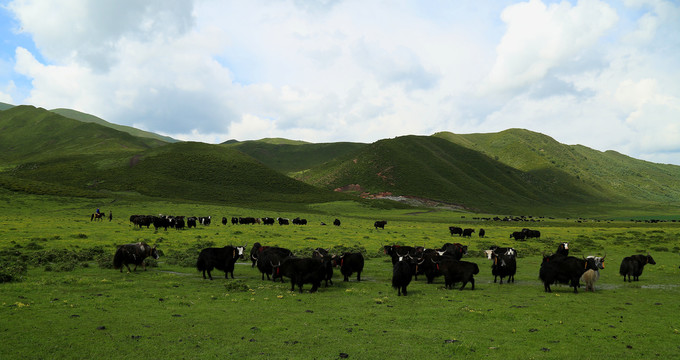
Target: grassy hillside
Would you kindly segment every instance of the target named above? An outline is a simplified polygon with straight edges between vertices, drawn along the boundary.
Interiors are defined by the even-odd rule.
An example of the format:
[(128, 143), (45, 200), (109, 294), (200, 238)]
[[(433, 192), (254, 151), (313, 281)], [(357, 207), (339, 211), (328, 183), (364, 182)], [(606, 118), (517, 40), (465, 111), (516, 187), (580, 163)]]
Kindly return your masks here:
[(0, 185), (9, 189), (32, 193), (83, 196), (89, 197), (115, 194), (189, 200), (202, 202), (253, 203), (259, 202), (272, 204), (292, 202), (299, 203), (319, 202), (346, 199), (346, 196), (321, 189), (299, 182), (265, 166), (256, 160), (234, 149), (200, 143), (168, 143), (146, 137), (139, 137), (91, 122), (74, 120), (46, 110), (28, 106), (21, 106), (0, 112)]
[(529, 172), (515, 169), (479, 152), (437, 137), (407, 136), (376, 142), (354, 153), (313, 169), (296, 174), (296, 178), (315, 185), (333, 189), (341, 188), (374, 194), (388, 192), (394, 195), (416, 196), (460, 205), (474, 210), (496, 212), (530, 210), (542, 212), (548, 209), (563, 206), (586, 205), (606, 199), (602, 191), (558, 170), (551, 169)]
[(13, 105), (0, 102), (0, 111), (6, 110), (11, 108), (15, 106)]
[(18, 106), (0, 112), (0, 160), (4, 163), (16, 164), (26, 161), (39, 161), (59, 156), (91, 154), (106, 154), (119, 151), (126, 152), (141, 151), (165, 144), (158, 140), (136, 137), (126, 133), (92, 123), (87, 123), (67, 118), (46, 110), (29, 106)]
[(178, 140), (172, 138), (141, 130), (132, 127), (115, 124), (110, 123), (96, 116), (80, 112), (75, 110), (59, 108), (58, 109), (49, 110), (53, 112), (68, 118), (81, 121), (94, 123), (128, 133), (134, 136), (154, 139), (166, 142), (177, 142)]
[(602, 152), (578, 145), (568, 145), (562, 144), (545, 135), (521, 129), (511, 129), (499, 133), (458, 135), (450, 133), (439, 133), (434, 135), (485, 154), (512, 168), (531, 174), (559, 174), (566, 177), (561, 180), (576, 179), (596, 189), (603, 194), (614, 195), (618, 198), (673, 203), (680, 199), (680, 166), (657, 164), (631, 158), (613, 151)]
[(347, 199), (341, 195), (313, 187), (290, 178), (266, 167), (255, 160), (233, 149), (225, 149), (218, 146), (199, 143), (175, 143), (137, 153), (122, 152), (118, 153), (86, 155), (73, 155), (53, 158), (39, 162), (26, 163), (11, 170), (14, 177), (64, 186), (107, 193), (136, 194), (167, 199), (182, 199), (218, 203), (251, 203), (320, 202)]
[(348, 143), (313, 144), (283, 139), (266, 139), (242, 142), (231, 141), (220, 145), (185, 142), (173, 143), (116, 130), (102, 120), (89, 115), (62, 109), (56, 111), (79, 118), (75, 120), (54, 112), (30, 106), (17, 106), (0, 111), (0, 187), (28, 193), (91, 197), (112, 196), (136, 196), (204, 202), (286, 207), (290, 204), (305, 204), (341, 200), (358, 199), (347, 194), (369, 197), (391, 195), (430, 200), (486, 213), (547, 215), (606, 214), (614, 212), (627, 215), (644, 208), (646, 213), (668, 214), (678, 210), (677, 201), (680, 197), (680, 167), (640, 161), (611, 151), (601, 152), (578, 145), (564, 145), (547, 136), (525, 130), (514, 129), (492, 134), (465, 134), (440, 133), (433, 136), (407, 136), (379, 141), (372, 144)]
[(249, 141), (229, 144), (224, 146), (230, 146), (258, 160), (267, 166), (271, 168), (286, 174), (311, 168), (322, 164), (366, 146), (366, 144), (345, 142), (316, 144), (302, 143), (293, 143), (282, 141), (272, 142), (270, 138), (256, 141)]

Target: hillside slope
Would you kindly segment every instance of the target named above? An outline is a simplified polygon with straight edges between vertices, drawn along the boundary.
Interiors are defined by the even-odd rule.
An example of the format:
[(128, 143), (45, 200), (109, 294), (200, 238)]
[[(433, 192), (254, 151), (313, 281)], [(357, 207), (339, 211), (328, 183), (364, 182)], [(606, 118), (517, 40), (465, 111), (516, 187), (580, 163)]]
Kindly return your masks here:
[(318, 166), (334, 159), (353, 152), (368, 145), (367, 144), (346, 142), (313, 144), (300, 142), (294, 143), (282, 141), (273, 142), (270, 138), (256, 141), (249, 141), (233, 143), (222, 145), (234, 148), (258, 160), (267, 166), (283, 173), (288, 174)]
[(256, 160), (236, 150), (217, 145), (190, 142), (168, 143), (153, 139), (138, 137), (100, 125), (70, 119), (49, 111), (28, 106), (19, 106), (0, 113), (0, 185), (16, 190), (39, 193), (57, 193), (64, 196), (71, 188), (74, 196), (92, 196), (96, 194), (136, 194), (167, 199), (181, 199), (197, 201), (250, 204), (258, 202), (267, 203), (306, 203), (349, 199), (344, 195), (317, 188), (290, 178), (261, 164)]
[(531, 171), (522, 171), (506, 165), (482, 153), (438, 137), (418, 136), (406, 136), (379, 141), (355, 152), (315, 168), (297, 174), (296, 178), (314, 185), (327, 188), (366, 194), (385, 194), (420, 197), (458, 205), (478, 211), (516, 211), (520, 209), (546, 209), (551, 207), (580, 205), (603, 201), (616, 195), (608, 193), (555, 169)]
[(566, 176), (565, 180), (571, 178), (588, 184), (608, 196), (646, 201), (675, 202), (680, 198), (680, 166), (658, 164), (631, 158), (613, 151), (602, 152), (579, 145), (568, 145), (562, 144), (546, 135), (521, 129), (510, 129), (499, 133), (458, 135), (444, 132), (433, 135), (487, 155), (510, 167), (528, 173), (535, 174), (558, 173)]
[(100, 118), (93, 115), (84, 113), (70, 109), (59, 108), (50, 110), (51, 111), (68, 118), (81, 121), (94, 123), (120, 131), (122, 131), (134, 136), (154, 139), (166, 142), (176, 142), (179, 141), (168, 136), (164, 136), (149, 132), (137, 129), (133, 127), (110, 123)]
[(163, 145), (161, 141), (153, 139), (136, 137), (126, 133), (92, 123), (87, 123), (67, 118), (49, 111), (31, 106), (17, 106), (0, 112), (0, 161), (7, 163), (18, 163), (26, 161), (37, 161), (58, 156), (89, 154), (103, 154), (118, 151), (140, 151)]

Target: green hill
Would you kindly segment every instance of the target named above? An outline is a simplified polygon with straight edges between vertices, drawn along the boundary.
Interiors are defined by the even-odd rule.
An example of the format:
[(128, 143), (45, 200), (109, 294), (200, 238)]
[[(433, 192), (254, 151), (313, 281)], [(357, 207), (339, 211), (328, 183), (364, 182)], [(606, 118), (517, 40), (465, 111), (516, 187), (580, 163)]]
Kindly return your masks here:
[(26, 164), (14, 170), (14, 176), (37, 181), (38, 180), (78, 188), (83, 188), (108, 192), (137, 193), (147, 196), (169, 199), (181, 199), (220, 203), (293, 202), (297, 203), (330, 201), (340, 199), (338, 195), (294, 180), (264, 166), (255, 160), (237, 151), (203, 143), (182, 142), (170, 144), (135, 154), (123, 153), (115, 153), (104, 155), (85, 155), (54, 158), (43, 162)]
[(6, 110), (11, 108), (15, 106), (13, 105), (0, 102), (0, 111)]
[(19, 106), (0, 113), (0, 171), (0, 185), (15, 190), (39, 193), (53, 193), (64, 195), (72, 190), (74, 196), (100, 196), (104, 194), (135, 194), (166, 199), (178, 199), (207, 202), (251, 204), (258, 203), (306, 203), (339, 200), (347, 200), (347, 196), (320, 189), (295, 180), (265, 166), (256, 160), (236, 150), (217, 145), (190, 142), (168, 143), (153, 139), (135, 136), (100, 125), (70, 119), (49, 111), (28, 106)]
[(555, 174), (555, 180), (568, 181), (572, 178), (591, 186), (607, 197), (622, 198), (630, 200), (664, 202), (668, 203), (677, 202), (680, 197), (680, 166), (658, 164), (635, 159), (612, 151), (601, 152), (581, 145), (568, 145), (562, 144), (545, 135), (521, 129), (512, 129), (493, 134), (480, 134), (458, 135), (450, 133), (440, 133), (433, 135), (487, 155), (510, 167), (524, 172), (536, 174)]
[(366, 144), (345, 142), (313, 144), (301, 142), (293, 143), (284, 141), (272, 142), (271, 139), (261, 139), (263, 140), (241, 142), (226, 144), (224, 146), (232, 147), (258, 160), (267, 166), (283, 173), (288, 174), (311, 168), (332, 160), (336, 158), (355, 151), (366, 146)]
[(131, 152), (145, 150), (165, 144), (159, 140), (138, 137), (119, 131), (92, 123), (88, 123), (66, 118), (58, 114), (42, 109), (31, 106), (17, 106), (0, 112), (0, 161), (7, 163), (18, 163), (26, 161), (38, 161), (59, 156), (90, 154), (105, 154), (118, 151)]
[[(137, 136), (135, 131), (118, 131), (101, 119), (69, 110), (49, 111), (31, 106), (15, 106), (0, 111), (0, 187), (29, 193), (92, 197), (105, 196), (140, 196), (202, 202), (273, 206), (313, 203), (369, 197), (399, 196), (489, 213), (547, 215), (586, 215), (644, 211), (648, 213), (677, 211), (680, 197), (680, 167), (645, 162), (611, 151), (602, 152), (578, 145), (564, 145), (545, 135), (521, 129), (512, 129), (497, 133), (461, 135), (445, 132), (429, 136), (406, 136), (378, 141), (372, 144), (348, 143), (314, 144), (283, 139), (266, 139), (245, 142), (231, 141), (218, 145), (189, 142), (170, 143), (146, 134)], [(65, 117), (56, 112), (79, 118)]]
[(457, 205), (478, 211), (493, 212), (503, 212), (533, 209), (535, 213), (561, 206), (579, 206), (607, 200), (612, 194), (605, 194), (599, 189), (557, 170), (541, 170), (530, 172), (515, 169), (479, 152), (438, 137), (416, 136), (407, 136), (394, 139), (382, 140), (365, 147), (354, 153), (296, 175), (298, 179), (325, 188), (358, 193), (418, 197)]
[(49, 110), (53, 112), (68, 118), (85, 122), (95, 123), (104, 126), (109, 127), (116, 130), (126, 132), (134, 136), (141, 137), (150, 138), (167, 142), (177, 142), (178, 140), (172, 138), (141, 130), (132, 127), (114, 124), (108, 122), (96, 116), (69, 109), (58, 108), (58, 109)]

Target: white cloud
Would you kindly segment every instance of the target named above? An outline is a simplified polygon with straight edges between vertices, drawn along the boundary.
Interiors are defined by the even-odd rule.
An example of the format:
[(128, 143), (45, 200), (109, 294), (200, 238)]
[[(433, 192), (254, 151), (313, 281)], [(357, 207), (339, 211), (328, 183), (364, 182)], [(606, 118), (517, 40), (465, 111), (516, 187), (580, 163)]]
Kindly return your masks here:
[(591, 50), (605, 33), (614, 26), (618, 18), (614, 10), (605, 3), (595, 0), (579, 1), (575, 7), (566, 1), (548, 5), (539, 0), (530, 0), (529, 2), (512, 5), (504, 10), (501, 17), (507, 25), (507, 30), (497, 48), (497, 58), (482, 89), (484, 93), (500, 91), (515, 91), (543, 79), (550, 70), (569, 63), (577, 62)]
[[(393, 3), (324, 0), (187, 1), (104, 1), (66, 0), (58, 3), (17, 0), (7, 6), (16, 16), (24, 34), (32, 36), (37, 49), (19, 48), (14, 51), (13, 69), (33, 81), (28, 97), (13, 100), (49, 108), (67, 107), (97, 115), (110, 121), (189, 140), (220, 142), (233, 138), (243, 140), (267, 137), (282, 137), (315, 142), (348, 141), (368, 142), (406, 134), (428, 134), (445, 130), (461, 133), (499, 131), (515, 126), (545, 133), (565, 143), (580, 143), (600, 150), (614, 149), (633, 156), (680, 153), (680, 134), (673, 125), (680, 114), (677, 103), (680, 98), (680, 36), (680, 6), (671, 2), (658, 0), (611, 3), (595, 0), (548, 2), (533, 0), (522, 2), (431, 3), (407, 0)], [(0, 100), (21, 92), (0, 88)]]

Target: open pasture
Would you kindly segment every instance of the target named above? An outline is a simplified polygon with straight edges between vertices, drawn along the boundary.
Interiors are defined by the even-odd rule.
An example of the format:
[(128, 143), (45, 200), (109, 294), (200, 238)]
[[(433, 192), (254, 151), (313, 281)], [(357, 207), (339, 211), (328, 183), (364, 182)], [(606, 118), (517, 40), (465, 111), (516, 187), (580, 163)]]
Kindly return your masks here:
[[(472, 220), (473, 215), (442, 211), (410, 210), (375, 211), (344, 203), (280, 211), (152, 202), (134, 204), (118, 202), (106, 206), (75, 199), (36, 198), (25, 196), (0, 206), (0, 247), (4, 260), (21, 253), (29, 267), (20, 282), (0, 283), (0, 325), (2, 358), (123, 358), (144, 356), (151, 358), (341, 358), (441, 358), (446, 357), (522, 359), (535, 358), (676, 358), (680, 356), (680, 319), (675, 315), (680, 309), (679, 224), (669, 222), (654, 224), (629, 222), (579, 222), (564, 219), (524, 223), (503, 223)], [(263, 281), (247, 259), (236, 264), (235, 279), (225, 280), (221, 271), (213, 271), (214, 281), (204, 280), (191, 264), (198, 247), (249, 244), (256, 242), (287, 247), (304, 256), (311, 248), (361, 249), (368, 258), (361, 282), (344, 282), (336, 270), (333, 285), (314, 294), (291, 292), (289, 283)], [(475, 290), (445, 290), (442, 277), (428, 285), (423, 277), (411, 283), (408, 296), (398, 297), (391, 285), (391, 261), (380, 251), (384, 244), (439, 246), (446, 242), (460, 242), (469, 246), (467, 260), (479, 264)], [(553, 286), (553, 294), (544, 293), (537, 276), (542, 253), (550, 253), (562, 241), (570, 242), (570, 255), (608, 255), (595, 292), (574, 294), (567, 286)], [(164, 254), (149, 270), (129, 274), (103, 267), (118, 245), (141, 241), (157, 246)], [(179, 231), (134, 228), (128, 221), (129, 215), (159, 213), (192, 216), (212, 216), (212, 225)], [(482, 257), (482, 251), (492, 244), (513, 246), (520, 252), (515, 284), (494, 284), (489, 261)], [(617, 267), (624, 256), (650, 251), (658, 264), (646, 266), (639, 282), (623, 283)], [(221, 216), (302, 217), (309, 220), (308, 226), (221, 225)], [(485, 229), (488, 237), (464, 239), (448, 234), (450, 225)], [(89, 259), (75, 257), (74, 266), (62, 266), (59, 258), (45, 255), (66, 249), (70, 252), (100, 254)], [(541, 230), (542, 238), (519, 242), (509, 239), (509, 234), (524, 227)], [(115, 213), (113, 221), (91, 222), (89, 216), (96, 207)], [(373, 229), (374, 220), (387, 219), (385, 230)], [(342, 220), (341, 227), (319, 225), (321, 221), (330, 225), (335, 217)]]

